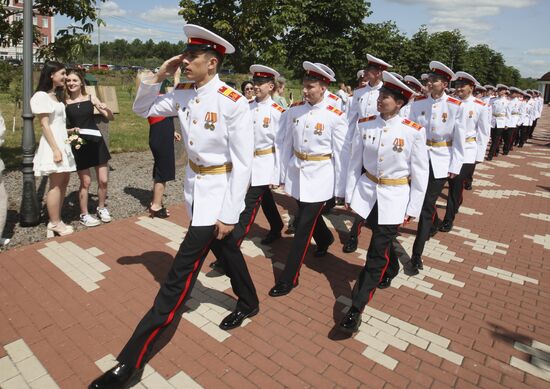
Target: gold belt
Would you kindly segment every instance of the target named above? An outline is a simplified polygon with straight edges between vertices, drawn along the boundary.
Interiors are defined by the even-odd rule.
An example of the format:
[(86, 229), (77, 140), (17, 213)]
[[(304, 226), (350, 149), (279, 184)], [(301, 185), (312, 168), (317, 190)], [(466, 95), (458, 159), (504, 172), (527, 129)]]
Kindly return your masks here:
[(268, 148), (255, 150), (254, 153), (255, 156), (259, 156), (271, 154), (275, 153), (275, 147), (273, 146), (269, 147)]
[(377, 184), (384, 185), (393, 186), (408, 185), (410, 181), (409, 177), (395, 178), (378, 178), (367, 171), (364, 173), (369, 179)]
[(477, 140), (476, 137), (467, 137), (465, 141), (468, 143), (475, 142)]
[(232, 171), (232, 163), (227, 163), (222, 165), (210, 166), (200, 166), (194, 163), (193, 161), (189, 160), (189, 165), (192, 171), (198, 174), (206, 175), (223, 174), (228, 173)]
[(442, 141), (436, 142), (431, 140), (427, 140), (426, 144), (427, 146), (436, 147), (451, 147), (452, 145), (452, 141)]
[(294, 150), (294, 155), (299, 159), (305, 161), (319, 161), (328, 160), (332, 158), (332, 154), (331, 153), (327, 154), (314, 155), (312, 154), (302, 153), (298, 151)]

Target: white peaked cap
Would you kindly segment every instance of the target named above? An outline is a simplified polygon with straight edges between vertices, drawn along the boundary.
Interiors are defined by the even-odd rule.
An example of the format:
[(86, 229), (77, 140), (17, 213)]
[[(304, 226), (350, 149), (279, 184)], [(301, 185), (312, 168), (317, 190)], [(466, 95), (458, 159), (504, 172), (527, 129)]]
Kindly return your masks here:
[(218, 35), (200, 26), (192, 24), (186, 24), (183, 28), (184, 32), (188, 39), (187, 46), (198, 45), (207, 45), (221, 54), (231, 54), (235, 52), (234, 46), (226, 40)]

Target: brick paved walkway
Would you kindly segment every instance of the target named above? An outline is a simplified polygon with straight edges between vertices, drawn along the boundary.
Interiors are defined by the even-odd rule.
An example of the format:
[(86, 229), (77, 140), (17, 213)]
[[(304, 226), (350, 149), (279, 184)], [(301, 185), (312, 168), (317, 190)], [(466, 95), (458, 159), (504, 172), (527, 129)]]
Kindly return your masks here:
[[(550, 116), (548, 108), (540, 122), (534, 143), (477, 167), (473, 191), (468, 192), (452, 233), (438, 233), (426, 246), (425, 271), (413, 278), (401, 273), (389, 289), (377, 292), (372, 304), (365, 310), (360, 332), (350, 339), (339, 339), (333, 329), (349, 303), (350, 290), (363, 264), (371, 233), (364, 228), (357, 253), (343, 255), (340, 244), (334, 244), (326, 258), (307, 257), (298, 288), (286, 297), (274, 299), (266, 296), (290, 249), (288, 237), (267, 248), (258, 242), (266, 232), (266, 221), (261, 213), (243, 248), (261, 300), (261, 313), (233, 332), (219, 331), (217, 324), (235, 304), (226, 277), (211, 278), (205, 265), (183, 315), (178, 318), (169, 344), (152, 359), (139, 386), (149, 388), (303, 387), (430, 388), (550, 388), (550, 265), (544, 258), (550, 258), (550, 147)], [(185, 232), (188, 221), (181, 206), (171, 209), (173, 216), (166, 220), (135, 217), (0, 254), (0, 388), (81, 388), (114, 363), (113, 359), (151, 303)], [(350, 216), (338, 209), (328, 216), (329, 224), (342, 240), (351, 224)], [(403, 229), (399, 241), (409, 254), (414, 238), (415, 225)], [(288, 219), (288, 209), (293, 203), (287, 197), (277, 195), (281, 213)]]

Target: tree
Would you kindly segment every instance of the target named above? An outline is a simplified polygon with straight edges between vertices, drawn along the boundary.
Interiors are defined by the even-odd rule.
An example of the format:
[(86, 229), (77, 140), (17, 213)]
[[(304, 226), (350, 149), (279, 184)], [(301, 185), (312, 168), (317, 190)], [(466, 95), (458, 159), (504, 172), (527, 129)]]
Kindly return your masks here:
[[(73, 0), (69, 1), (61, 0), (34, 0), (33, 9), (36, 13), (47, 16), (52, 16), (57, 14), (64, 15), (83, 25), (86, 34), (93, 31), (93, 22), (97, 19), (96, 8), (97, 0)], [(9, 23), (8, 18), (20, 12), (18, 9), (8, 8), (9, 1), (2, 1), (0, 4), (0, 46), (17, 45), (22, 42), (23, 34), (23, 19)], [(82, 47), (86, 40), (81, 36), (84, 34), (74, 34), (74, 29), (72, 34), (68, 31), (60, 36), (57, 40), (42, 48), (41, 57), (50, 58), (60, 56), (67, 50), (71, 50), (74, 45)], [(41, 43), (38, 28), (35, 26), (34, 42), (38, 44)], [(82, 49), (78, 48), (68, 54), (70, 56)], [(98, 0), (103, 3), (106, 0)], [(71, 35), (77, 37), (71, 39)]]

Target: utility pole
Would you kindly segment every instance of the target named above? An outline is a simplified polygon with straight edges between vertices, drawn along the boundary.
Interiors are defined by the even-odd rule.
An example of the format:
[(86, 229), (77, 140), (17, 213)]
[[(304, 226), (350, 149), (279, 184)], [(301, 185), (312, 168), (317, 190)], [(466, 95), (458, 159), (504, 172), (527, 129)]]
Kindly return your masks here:
[(98, 61), (97, 59), (98, 66), (98, 70), (102, 69), (101, 68), (100, 51), (100, 46), (101, 42), (100, 37), (100, 28), (101, 24), (100, 20), (100, 14), (101, 8), (98, 7), (97, 9), (98, 13), (97, 17), (98, 21)]
[(33, 0), (27, 0), (24, 2), (23, 35), (23, 111), (22, 115), (23, 123), (22, 148), (23, 159), (22, 164), (23, 186), (22, 199), (20, 211), (20, 225), (24, 227), (34, 226), (39, 223), (40, 210), (36, 190), (35, 179), (33, 169), (33, 161), (35, 149), (35, 137), (33, 125), (33, 120), (34, 116), (31, 111), (30, 102), (32, 91), (33, 48)]

